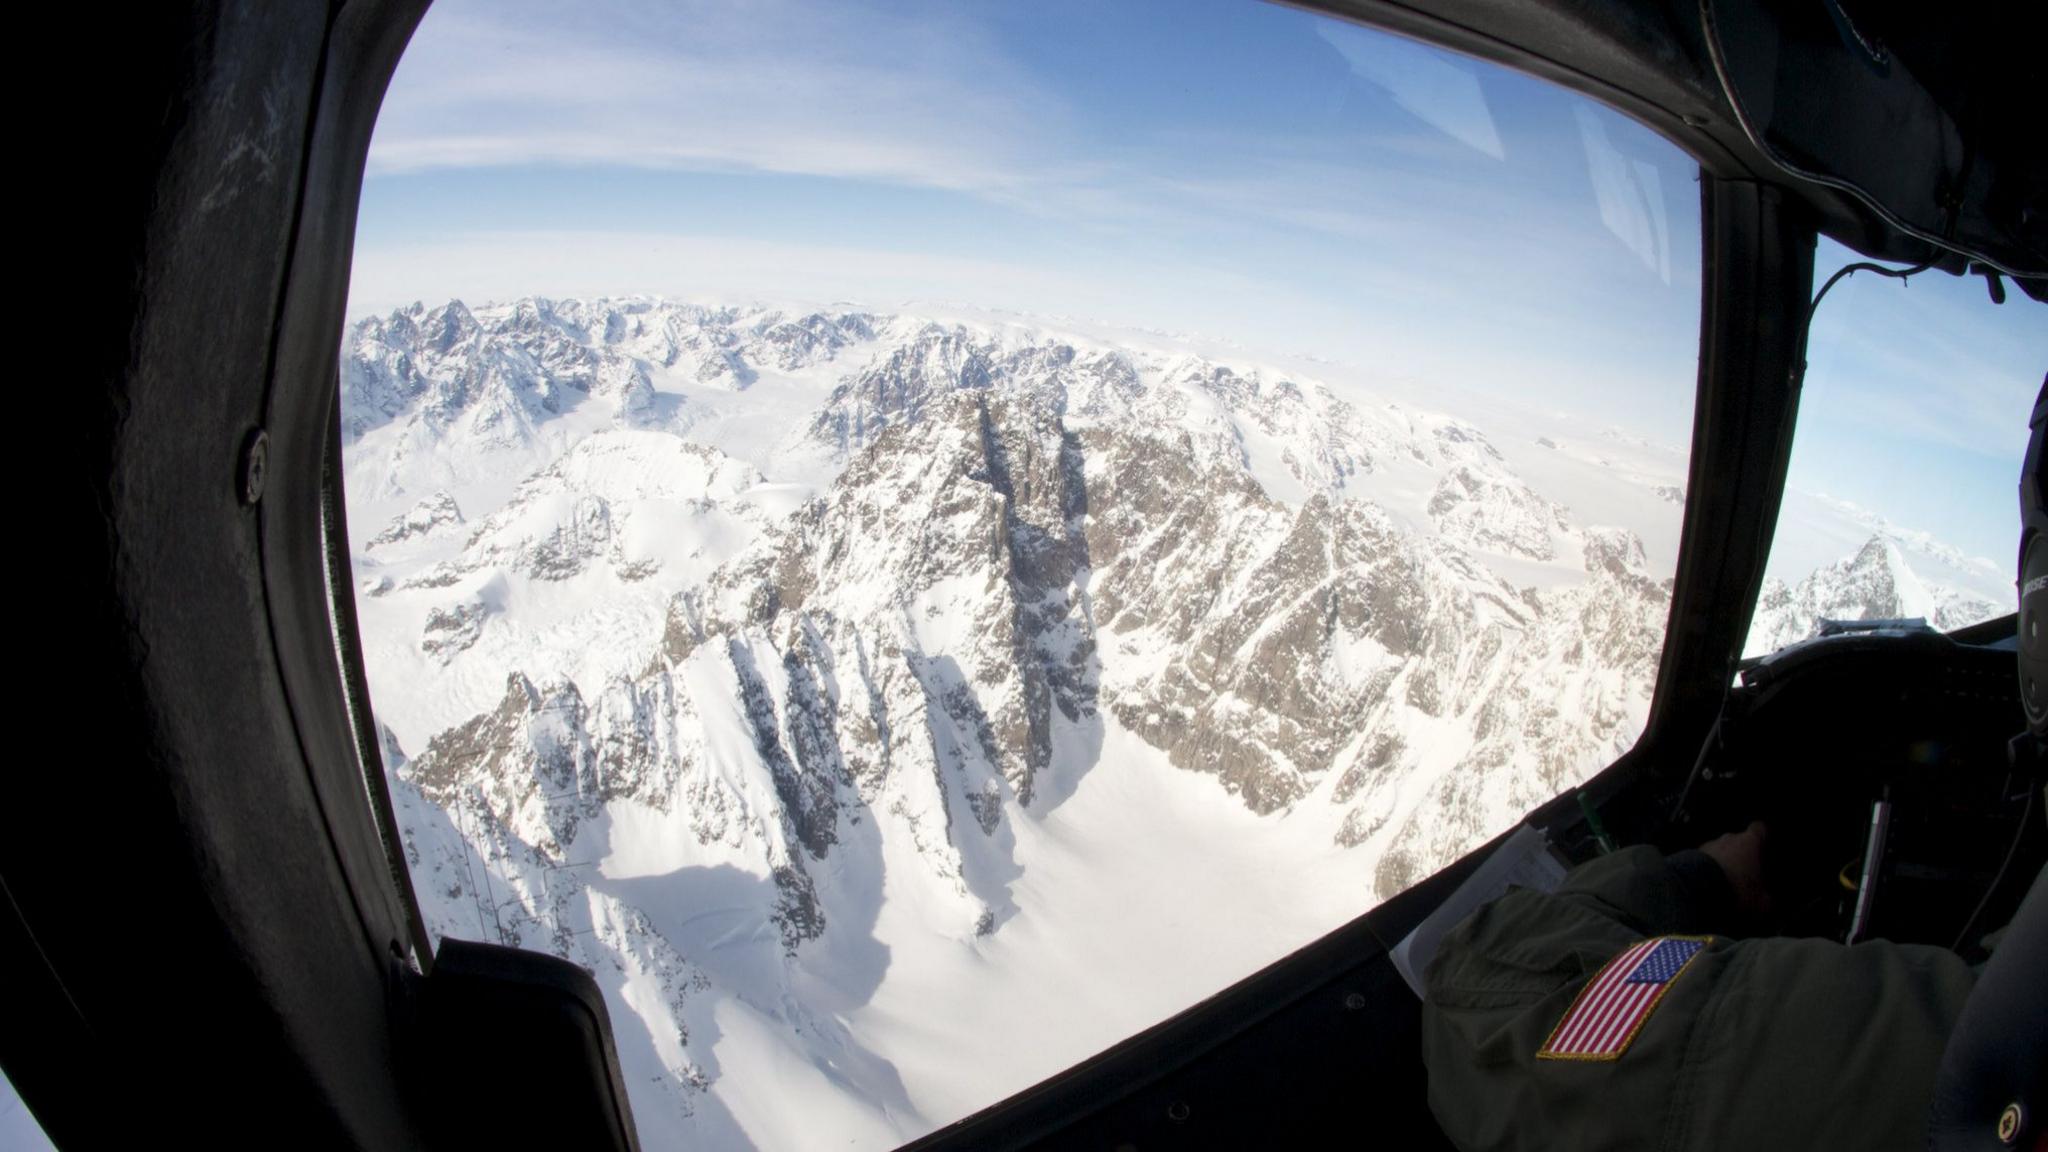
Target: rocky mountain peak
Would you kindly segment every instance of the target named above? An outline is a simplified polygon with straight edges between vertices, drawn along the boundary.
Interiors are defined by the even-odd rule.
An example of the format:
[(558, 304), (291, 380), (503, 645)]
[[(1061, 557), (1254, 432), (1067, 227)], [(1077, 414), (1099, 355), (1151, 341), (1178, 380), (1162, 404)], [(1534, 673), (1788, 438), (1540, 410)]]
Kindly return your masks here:
[(520, 838), (550, 858), (559, 859), (583, 820), (593, 815), (605, 797), (585, 724), (586, 715), (582, 697), (573, 683), (559, 682), (538, 686), (517, 671), (508, 675), (505, 694), (498, 708), (437, 736), (407, 765), (407, 777), (441, 808), (450, 809), (474, 799), (505, 820)]
[(1649, 565), (1640, 538), (1623, 527), (1592, 527), (1584, 532), (1584, 567), (1589, 573), (1619, 578), (1638, 576), (1647, 570)]
[(1816, 570), (1793, 587), (1769, 578), (1761, 594), (1744, 652), (1756, 656), (1818, 635), (1822, 620), (1921, 619), (1936, 630), (1947, 631), (1997, 615), (1998, 607), (1979, 596), (1925, 580), (1914, 570), (1898, 540), (1882, 529), (1873, 533), (1854, 554)]
[(439, 490), (420, 501), (407, 511), (394, 519), (367, 541), (366, 548), (381, 548), (432, 535), (464, 523), (464, 518), (453, 496), (445, 490)]

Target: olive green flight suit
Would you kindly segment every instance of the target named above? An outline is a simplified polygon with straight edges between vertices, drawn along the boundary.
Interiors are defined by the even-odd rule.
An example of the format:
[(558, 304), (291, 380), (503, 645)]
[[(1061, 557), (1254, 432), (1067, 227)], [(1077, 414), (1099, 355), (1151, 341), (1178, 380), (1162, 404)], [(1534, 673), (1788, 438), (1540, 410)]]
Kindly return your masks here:
[(1619, 1058), (1609, 1061), (1536, 1058), (1580, 991), (1608, 961), (1649, 936), (1712, 933), (1733, 918), (1733, 894), (1716, 864), (1698, 851), (1664, 857), (1652, 848), (1637, 846), (1574, 869), (1555, 894), (1519, 889), (1480, 909), (1446, 936), (1427, 971), (1422, 1037), (1432, 1111), (1459, 1149), (1858, 1150), (1921, 1150), (1939, 1057), (1976, 977), (1964, 960), (1944, 949), (1879, 941), (1849, 947), (1819, 939), (1716, 937), (1674, 978)]

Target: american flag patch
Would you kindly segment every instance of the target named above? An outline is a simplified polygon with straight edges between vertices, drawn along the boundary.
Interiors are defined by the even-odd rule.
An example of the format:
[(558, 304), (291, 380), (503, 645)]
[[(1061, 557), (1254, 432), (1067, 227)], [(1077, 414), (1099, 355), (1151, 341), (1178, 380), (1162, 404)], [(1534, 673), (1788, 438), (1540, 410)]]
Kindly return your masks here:
[(1636, 944), (1607, 963), (1584, 988), (1539, 1051), (1538, 1059), (1609, 1061), (1619, 1059), (1677, 976), (1684, 970), (1712, 938), (1659, 937)]

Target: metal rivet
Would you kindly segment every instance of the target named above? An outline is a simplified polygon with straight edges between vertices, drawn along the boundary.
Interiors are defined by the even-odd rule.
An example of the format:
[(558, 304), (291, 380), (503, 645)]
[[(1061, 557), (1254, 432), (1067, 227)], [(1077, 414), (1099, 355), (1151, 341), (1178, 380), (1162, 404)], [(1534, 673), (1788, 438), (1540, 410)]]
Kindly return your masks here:
[(2002, 1144), (2011, 1145), (2017, 1140), (2023, 1122), (2023, 1111), (2018, 1101), (2008, 1104), (1999, 1117), (1997, 1135)]
[(1344, 998), (1344, 1007), (1348, 1010), (1356, 1011), (1365, 1008), (1368, 1002), (1366, 997), (1361, 993), (1354, 991), (1346, 994)]
[(1167, 1107), (1166, 1114), (1169, 1119), (1175, 1122), (1185, 1122), (1191, 1114), (1191, 1109), (1185, 1101), (1174, 1101)]
[(245, 439), (241, 455), (240, 482), (240, 498), (243, 504), (253, 506), (262, 499), (267, 481), (268, 451), (267, 434), (263, 428), (256, 428)]

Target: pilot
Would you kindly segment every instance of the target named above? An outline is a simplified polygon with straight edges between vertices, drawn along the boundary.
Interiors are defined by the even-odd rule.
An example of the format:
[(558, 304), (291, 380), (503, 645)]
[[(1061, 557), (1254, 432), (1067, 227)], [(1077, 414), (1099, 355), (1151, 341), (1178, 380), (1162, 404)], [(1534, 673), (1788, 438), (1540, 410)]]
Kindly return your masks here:
[(1756, 825), (1670, 857), (1648, 846), (1625, 849), (1581, 865), (1552, 893), (1518, 889), (1482, 908), (1445, 938), (1426, 975), (1423, 1042), (1432, 1111), (1463, 1152), (1506, 1148), (1638, 1149), (1920, 1149), (1942, 1051), (1976, 979), (1962, 958), (1944, 948), (1879, 941), (1848, 947), (1828, 940), (1731, 935), (1763, 921), (1769, 905), (1761, 868), (1766, 827)]

